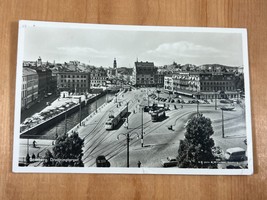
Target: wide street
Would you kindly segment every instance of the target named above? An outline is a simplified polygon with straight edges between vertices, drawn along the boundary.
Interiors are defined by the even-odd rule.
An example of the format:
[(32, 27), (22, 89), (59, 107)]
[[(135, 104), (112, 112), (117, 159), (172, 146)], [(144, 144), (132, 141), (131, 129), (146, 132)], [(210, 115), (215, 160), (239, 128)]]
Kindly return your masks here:
[[(126, 167), (126, 138), (125, 134), (129, 133), (131, 135), (130, 146), (130, 167), (137, 167), (137, 162), (140, 161), (143, 167), (161, 167), (160, 160), (169, 156), (177, 156), (179, 141), (184, 138), (185, 128), (186, 123), (197, 111), (197, 104), (184, 104), (182, 109), (181, 105), (176, 103), (177, 109), (174, 109), (174, 104), (169, 102), (170, 110), (166, 111), (167, 118), (159, 122), (152, 122), (149, 112), (143, 112), (143, 121), (142, 120), (142, 110), (140, 105), (147, 105), (147, 89), (136, 89), (138, 90), (129, 91), (125, 93), (121, 92), (112, 102), (102, 106), (97, 113), (93, 113), (91, 116), (84, 120), (85, 125), (76, 129), (79, 133), (80, 137), (85, 139), (84, 152), (83, 159), (85, 166), (95, 166), (95, 160), (98, 155), (104, 155), (110, 162), (112, 167)], [(238, 146), (247, 149), (243, 141), (246, 137), (244, 120), (245, 114), (244, 108), (240, 105), (236, 105), (235, 110), (231, 111), (224, 111), (224, 127), (225, 137), (222, 139), (222, 112), (219, 107), (221, 106), (218, 100), (218, 109), (215, 110), (214, 102), (209, 104), (199, 104), (199, 110), (204, 116), (209, 117), (212, 121), (214, 132), (213, 138), (216, 146), (221, 147), (224, 151), (229, 148)], [(109, 131), (105, 129), (105, 122), (107, 121), (109, 114), (113, 113), (125, 106), (128, 103), (129, 112), (128, 121), (128, 127), (127, 129), (126, 119), (114, 130)], [(144, 147), (141, 147), (141, 131), (142, 123), (143, 123), (144, 141)], [(167, 128), (171, 125), (173, 126), (173, 131)], [(163, 93), (159, 96), (169, 96)], [(148, 99), (152, 103), (152, 99)]]
[[(152, 91), (143, 88), (125, 92), (120, 92), (111, 102), (103, 104), (98, 111), (93, 113), (83, 120), (82, 127), (78, 125), (68, 132), (70, 135), (72, 131), (77, 131), (80, 137), (84, 139), (84, 152), (83, 161), (86, 167), (96, 166), (95, 161), (97, 156), (104, 155), (109, 161), (112, 167), (126, 167), (126, 162), (127, 158), (126, 149), (127, 142), (125, 134), (130, 133), (130, 167), (136, 167), (139, 160), (142, 167), (161, 167), (161, 160), (169, 156), (177, 156), (178, 149), (180, 140), (184, 138), (185, 129), (185, 125), (189, 119), (197, 113), (197, 104), (188, 104), (166, 103), (170, 108), (166, 113), (166, 118), (157, 122), (151, 122), (151, 115), (147, 112), (142, 112), (142, 106), (147, 105), (153, 102), (159, 102), (151, 98), (147, 98)], [(222, 139), (222, 112), (220, 108), (220, 102), (216, 101), (219, 108), (215, 109), (214, 101), (209, 104), (199, 104), (199, 112), (211, 119), (214, 132), (212, 137), (215, 141), (215, 145), (221, 147), (224, 151), (228, 148), (239, 147), (246, 149), (246, 144), (242, 141), (246, 140), (245, 116), (244, 104), (236, 104), (234, 111), (224, 111), (224, 127), (225, 137)], [(105, 123), (110, 115), (115, 113), (126, 106), (128, 102), (128, 113), (123, 120), (115, 130), (105, 130)], [(52, 149), (53, 145), (53, 141), (49, 140), (36, 140), (38, 148), (32, 148), (32, 140), (29, 140), (29, 151), (30, 155), (39, 153), (43, 157), (46, 149)], [(27, 140), (20, 139), (20, 157), (25, 157), (27, 149)], [(141, 143), (142, 123), (143, 129), (144, 147), (141, 147)], [(168, 97), (167, 93), (161, 92), (160, 97)], [(172, 130), (167, 129), (172, 124)], [(127, 125), (127, 117), (128, 115), (128, 128)]]

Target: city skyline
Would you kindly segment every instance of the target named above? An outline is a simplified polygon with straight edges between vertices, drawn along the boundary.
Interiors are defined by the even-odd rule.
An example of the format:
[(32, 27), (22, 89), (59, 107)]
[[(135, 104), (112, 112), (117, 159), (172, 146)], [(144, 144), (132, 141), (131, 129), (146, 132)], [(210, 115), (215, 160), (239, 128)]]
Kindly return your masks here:
[(211, 64), (218, 64), (230, 66), (243, 66), (242, 47), (242, 38), (240, 33), (220, 33), (198, 32), (187, 32), (139, 31), (117, 30), (76, 29), (62, 28), (29, 27), (25, 30), (24, 53), (24, 60), (31, 61), (37, 60), (40, 55), (44, 62), (48, 61), (51, 62), (62, 63), (76, 60), (86, 64), (93, 65), (97, 67), (112, 67), (115, 57), (117, 61), (118, 67), (133, 67), (134, 63), (137, 59), (140, 61), (150, 61), (154, 62), (156, 66), (162, 66), (176, 62), (179, 64), (192, 64), (196, 65)]

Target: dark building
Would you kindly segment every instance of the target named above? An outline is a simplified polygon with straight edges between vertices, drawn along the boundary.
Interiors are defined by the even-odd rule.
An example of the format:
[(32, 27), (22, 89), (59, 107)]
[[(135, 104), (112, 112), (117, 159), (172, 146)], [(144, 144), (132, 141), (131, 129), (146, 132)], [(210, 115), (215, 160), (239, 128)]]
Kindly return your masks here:
[(140, 62), (136, 61), (133, 70), (132, 83), (134, 86), (141, 87), (148, 87), (163, 86), (163, 74), (158, 73), (157, 71), (157, 67), (155, 67), (153, 62)]
[(56, 87), (57, 83), (56, 82), (52, 77), (52, 72), (48, 67), (48, 65), (42, 63), (42, 61), (40, 56), (36, 62), (25, 62), (23, 63), (23, 67), (27, 67), (32, 69), (36, 71), (38, 75), (38, 98), (40, 99), (44, 98), (47, 94), (48, 93), (53, 93), (56, 91)]

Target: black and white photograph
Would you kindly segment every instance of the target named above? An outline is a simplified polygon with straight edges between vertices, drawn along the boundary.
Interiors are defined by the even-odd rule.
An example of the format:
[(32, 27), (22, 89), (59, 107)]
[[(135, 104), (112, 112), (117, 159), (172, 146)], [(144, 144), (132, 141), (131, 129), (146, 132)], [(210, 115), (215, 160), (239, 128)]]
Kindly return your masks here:
[(13, 172), (34, 173), (89, 173), (168, 174), (242, 175), (253, 174), (252, 138), (247, 30), (240, 28), (214, 28), (108, 25), (30, 21), (19, 21), (15, 107), (13, 162)]

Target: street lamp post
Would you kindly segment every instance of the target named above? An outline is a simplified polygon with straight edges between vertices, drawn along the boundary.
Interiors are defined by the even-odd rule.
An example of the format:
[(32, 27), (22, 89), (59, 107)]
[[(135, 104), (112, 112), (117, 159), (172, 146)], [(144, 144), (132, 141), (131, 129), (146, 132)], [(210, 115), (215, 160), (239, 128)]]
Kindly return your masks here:
[(224, 119), (223, 108), (221, 108), (222, 114), (222, 138), (224, 138), (225, 137), (224, 132)]
[(65, 112), (65, 135), (67, 132), (67, 112)]
[(147, 94), (148, 102), (148, 107), (149, 105), (149, 97), (148, 88), (147, 90)]
[(126, 137), (127, 147), (127, 168), (129, 168), (129, 152), (130, 140), (131, 138), (134, 134), (138, 136), (136, 137), (139, 138), (139, 134), (135, 132), (134, 132), (131, 134), (128, 133), (130, 132), (126, 133), (122, 133), (117, 136), (118, 141), (119, 140), (119, 136), (122, 135)]
[(131, 100), (127, 102), (126, 100), (121, 100), (126, 102), (127, 110), (127, 119), (126, 117), (127, 122), (126, 120), (127, 124), (126, 128), (128, 129), (129, 123), (129, 118), (128, 120), (129, 114), (128, 116), (129, 110), (128, 105), (130, 102), (134, 102)]
[(199, 116), (199, 102), (200, 96), (200, 92), (198, 92), (196, 93), (197, 101), (197, 116)]
[(158, 90), (157, 89), (158, 97), (158, 104), (159, 102), (159, 93), (162, 91)]
[(29, 138), (27, 138), (27, 149), (26, 162), (28, 165), (30, 162), (29, 149)]

